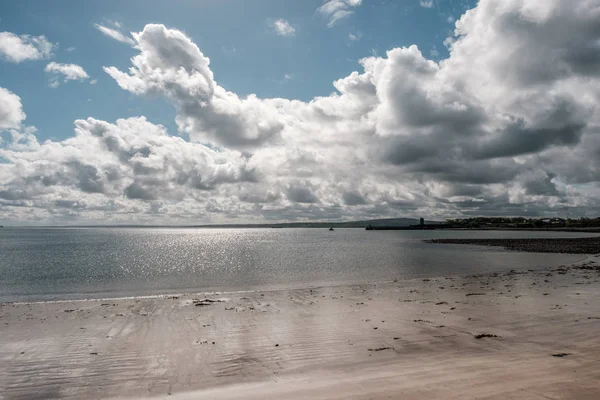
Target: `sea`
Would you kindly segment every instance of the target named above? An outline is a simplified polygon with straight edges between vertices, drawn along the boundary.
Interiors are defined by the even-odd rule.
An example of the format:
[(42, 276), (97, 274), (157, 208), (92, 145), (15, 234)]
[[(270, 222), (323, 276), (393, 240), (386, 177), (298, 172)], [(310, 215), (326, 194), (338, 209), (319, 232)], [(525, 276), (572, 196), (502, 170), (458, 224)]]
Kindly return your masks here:
[(596, 236), (592, 234), (557, 232), (495, 231), (367, 231), (363, 229), (323, 229), (301, 228), (294, 229), (132, 228), (6, 228), (0, 229), (0, 302), (17, 301), (45, 301), (149, 296), (184, 293), (240, 291), (327, 286), (470, 274), (561, 265), (582, 260), (586, 256), (511, 252), (501, 248), (463, 245), (426, 244), (423, 239), (442, 238), (543, 238)]

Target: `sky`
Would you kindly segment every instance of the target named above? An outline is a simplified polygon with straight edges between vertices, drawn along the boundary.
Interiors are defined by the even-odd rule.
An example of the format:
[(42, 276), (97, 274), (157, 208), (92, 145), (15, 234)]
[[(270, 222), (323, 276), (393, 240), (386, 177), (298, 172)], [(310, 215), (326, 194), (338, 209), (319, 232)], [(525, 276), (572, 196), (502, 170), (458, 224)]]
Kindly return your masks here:
[(26, 0), (0, 3), (0, 225), (91, 224), (189, 224), (416, 217), (438, 219), (476, 216), (596, 217), (600, 208), (600, 0), (243, 0), (105, 1), (101, 2)]

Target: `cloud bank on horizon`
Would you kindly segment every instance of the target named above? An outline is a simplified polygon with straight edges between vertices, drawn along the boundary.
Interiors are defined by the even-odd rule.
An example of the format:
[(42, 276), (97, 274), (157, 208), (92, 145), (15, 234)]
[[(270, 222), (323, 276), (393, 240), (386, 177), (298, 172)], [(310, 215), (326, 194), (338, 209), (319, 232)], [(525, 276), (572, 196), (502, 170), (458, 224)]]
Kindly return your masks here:
[[(250, 222), (313, 219), (350, 219), (423, 215), (429, 219), (478, 215), (596, 215), (600, 208), (600, 0), (509, 0), (503, 1), (483, 0), (457, 20), (453, 35), (446, 40), (451, 56), (438, 62), (428, 59), (417, 46), (394, 48), (381, 57), (366, 57), (360, 60), (360, 69), (333, 82), (335, 93), (307, 101), (239, 95), (220, 86), (207, 57), (185, 32), (159, 24), (149, 24), (125, 39), (97, 26), (104, 34), (132, 46), (136, 52), (127, 71), (104, 65), (104, 70), (120, 88), (136, 96), (161, 96), (176, 106), (178, 135), (151, 121), (151, 117), (135, 116), (111, 122), (90, 118), (75, 121), (75, 135), (63, 141), (37, 141), (35, 127), (28, 126), (19, 95), (0, 87), (0, 129), (7, 132), (0, 146), (0, 220), (17, 223), (159, 223)], [(361, 4), (360, 0), (329, 0), (319, 10), (333, 24)], [(32, 53), (12, 53), (2, 50), (12, 62), (39, 56)], [(65, 79), (85, 79), (84, 72), (63, 68)], [(50, 50), (40, 50), (40, 58)]]

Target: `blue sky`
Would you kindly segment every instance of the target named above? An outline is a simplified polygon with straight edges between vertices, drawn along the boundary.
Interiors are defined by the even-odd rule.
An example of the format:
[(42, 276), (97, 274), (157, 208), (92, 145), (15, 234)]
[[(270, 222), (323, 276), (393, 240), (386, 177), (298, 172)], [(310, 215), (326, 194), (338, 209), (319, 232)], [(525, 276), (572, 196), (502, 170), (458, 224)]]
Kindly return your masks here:
[[(320, 0), (249, 0), (101, 1), (96, 2), (20, 0), (0, 3), (0, 31), (36, 36), (43, 35), (52, 43), (59, 43), (51, 60), (62, 63), (73, 63), (82, 66), (97, 85), (73, 81), (55, 88), (49, 87), (49, 76), (43, 69), (48, 60), (31, 61), (18, 64), (0, 62), (0, 85), (20, 95), (29, 125), (37, 126), (39, 139), (63, 139), (73, 135), (73, 120), (90, 117), (111, 121), (136, 115), (145, 115), (154, 123), (165, 125), (173, 133), (177, 132), (174, 107), (161, 98), (133, 96), (123, 91), (102, 70), (102, 66), (115, 66), (122, 70), (127, 70), (135, 50), (124, 44), (110, 39), (94, 28), (94, 24), (121, 23), (123, 33), (141, 31), (147, 23), (158, 23), (184, 31), (211, 60), (211, 67), (220, 85), (241, 95), (253, 93), (262, 98), (279, 97), (308, 101), (316, 96), (325, 96), (334, 91), (333, 81), (361, 68), (356, 61), (372, 54), (384, 55), (386, 50), (396, 47), (417, 44), (425, 54), (435, 59), (448, 56), (443, 40), (451, 34), (454, 19), (473, 6), (474, 0), (434, 0), (431, 8), (421, 7), (418, 0), (366, 0), (347, 17), (328, 28), (327, 18), (316, 10), (324, 3)], [(277, 36), (271, 28), (270, 21), (285, 18), (296, 31), (293, 37)], [(349, 40), (349, 34), (355, 35), (359, 40)], [(435, 48), (440, 56), (430, 53)]]

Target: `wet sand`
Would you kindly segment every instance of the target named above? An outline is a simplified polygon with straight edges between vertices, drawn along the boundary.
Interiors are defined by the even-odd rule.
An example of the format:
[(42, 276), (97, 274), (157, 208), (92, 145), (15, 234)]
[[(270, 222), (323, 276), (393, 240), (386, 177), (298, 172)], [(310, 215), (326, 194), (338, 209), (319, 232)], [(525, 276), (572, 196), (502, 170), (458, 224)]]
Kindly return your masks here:
[(562, 268), (394, 282), (372, 285), (343, 286), (280, 291), (189, 295), (175, 297), (21, 304), (7, 303), (0, 306), (0, 399), (105, 398), (246, 399), (388, 399), (600, 399), (600, 257), (593, 257), (582, 263)]

